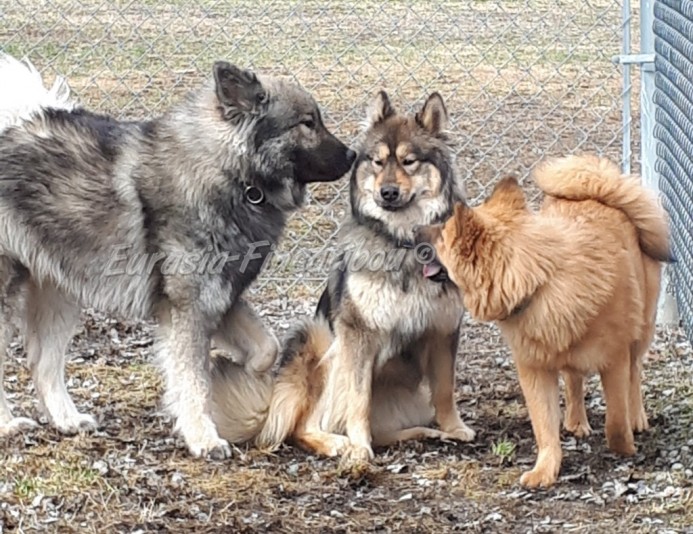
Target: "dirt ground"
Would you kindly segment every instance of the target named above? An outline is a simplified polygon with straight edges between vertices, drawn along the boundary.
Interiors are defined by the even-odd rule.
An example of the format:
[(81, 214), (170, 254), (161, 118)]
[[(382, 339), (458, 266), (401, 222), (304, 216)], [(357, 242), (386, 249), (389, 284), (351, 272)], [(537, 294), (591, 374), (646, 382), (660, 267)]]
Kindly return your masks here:
[[(371, 469), (358, 473), (340, 472), (337, 461), (314, 457), (287, 446), (271, 456), (245, 447), (224, 462), (192, 460), (172, 432), (171, 422), (160, 410), (161, 378), (152, 364), (152, 325), (136, 325), (85, 312), (84, 325), (70, 348), (69, 388), (79, 408), (99, 418), (98, 433), (65, 438), (47, 426), (0, 442), (0, 532), (454, 532), (693, 532), (693, 351), (679, 328), (660, 329), (646, 365), (645, 396), (652, 429), (637, 438), (638, 455), (626, 461), (608, 453), (603, 439), (604, 403), (596, 380), (589, 389), (588, 408), (594, 435), (583, 441), (563, 435), (564, 459), (560, 482), (552, 490), (531, 492), (519, 488), (519, 474), (535, 461), (532, 432), (509, 353), (492, 326), (464, 323), (458, 363), (458, 406), (478, 438), (471, 444), (425, 442), (378, 450)], [(91, 107), (122, 116), (142, 116), (160, 112), (199, 82), (214, 60), (222, 57), (269, 71), (293, 75), (315, 94), (329, 126), (345, 139), (355, 139), (366, 103), (378, 88), (385, 88), (400, 107), (419, 105), (429, 91), (439, 90), (447, 101), (462, 174), (472, 202), (478, 202), (501, 175), (513, 172), (524, 179), (543, 155), (596, 150), (619, 161), (622, 147), (621, 72), (609, 59), (620, 52), (620, 4), (611, 0), (576, 2), (533, 0), (420, 2), (361, 0), (357, 2), (191, 2), (35, 0), (7, 0), (0, 5), (0, 48), (18, 56), (28, 54), (42, 72), (66, 74), (77, 97)], [(306, 267), (276, 261), (256, 285), (251, 297), (280, 337), (299, 316), (311, 314), (326, 272), (319, 262)], [(346, 207), (345, 182), (314, 188), (307, 207), (291, 218), (280, 253), (329, 251)], [(21, 344), (14, 342), (3, 382), (17, 414), (39, 418)], [(633, 102), (633, 169), (638, 171), (637, 105)], [(537, 197), (530, 181), (524, 180), (530, 195)]]
[[(458, 367), (458, 405), (467, 422), (479, 433), (472, 444), (424, 442), (377, 450), (372, 469), (358, 473), (340, 472), (337, 460), (315, 457), (288, 446), (271, 455), (242, 447), (231, 460), (215, 462), (191, 459), (171, 432), (171, 422), (158, 410), (161, 381), (150, 363), (152, 337), (148, 325), (127, 325), (98, 316), (85, 316), (85, 327), (70, 348), (74, 361), (69, 367), (70, 389), (79, 407), (98, 416), (101, 427), (95, 435), (64, 437), (46, 426), (4, 442), (0, 454), (0, 525), (5, 531), (98, 532), (306, 532), (692, 532), (693, 418), (693, 356), (680, 330), (660, 331), (646, 367), (645, 393), (652, 429), (637, 438), (638, 455), (626, 461), (607, 452), (603, 437), (604, 406), (599, 387), (593, 380), (586, 400), (594, 435), (582, 441), (563, 435), (564, 461), (559, 482), (551, 491), (524, 491), (518, 484), (519, 474), (534, 462), (533, 436), (513, 366), (495, 328), (465, 323)], [(23, 414), (38, 417), (19, 345), (15, 344), (7, 375), (10, 396)], [(285, 312), (279, 309), (265, 316), (280, 331)]]

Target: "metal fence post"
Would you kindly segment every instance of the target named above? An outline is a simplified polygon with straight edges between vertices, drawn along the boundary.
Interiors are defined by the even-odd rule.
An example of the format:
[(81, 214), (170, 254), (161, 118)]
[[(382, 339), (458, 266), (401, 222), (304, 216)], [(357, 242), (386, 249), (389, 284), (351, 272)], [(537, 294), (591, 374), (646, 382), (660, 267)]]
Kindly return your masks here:
[[(623, 81), (622, 104), (623, 141), (622, 158), (622, 170), (624, 174), (629, 174), (631, 169), (631, 97), (632, 93), (631, 78), (631, 67), (630, 62), (622, 62), (622, 77)], [(623, 0), (622, 9), (622, 58), (626, 58), (630, 57), (631, 51), (631, 9), (630, 0)]]
[[(641, 140), (641, 173), (643, 184), (660, 195), (659, 176), (655, 169), (656, 151), (656, 140), (654, 136), (655, 116), (655, 69), (654, 60), (641, 63), (641, 85), (640, 108)], [(654, 20), (654, 0), (640, 0), (640, 54), (647, 56), (655, 53), (653, 24)], [(662, 285), (657, 312), (657, 324), (677, 324), (679, 319), (675, 296), (668, 291), (670, 283), (669, 269), (667, 266), (663, 272)]]

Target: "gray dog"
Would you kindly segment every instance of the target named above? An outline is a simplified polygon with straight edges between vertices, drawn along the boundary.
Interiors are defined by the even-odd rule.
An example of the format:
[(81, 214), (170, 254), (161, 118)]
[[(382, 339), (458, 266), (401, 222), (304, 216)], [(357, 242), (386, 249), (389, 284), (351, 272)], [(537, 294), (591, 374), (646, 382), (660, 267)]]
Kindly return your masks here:
[[(94, 308), (132, 319), (157, 318), (158, 360), (167, 380), (165, 400), (192, 455), (230, 456), (229, 444), (220, 438), (210, 414), (209, 355), (211, 340), (260, 372), (274, 363), (278, 343), (241, 298), (283, 231), (287, 214), (301, 205), (308, 182), (337, 180), (349, 170), (356, 155), (325, 128), (315, 100), (299, 86), (284, 79), (259, 76), (225, 62), (215, 62), (209, 82), (162, 116), (151, 121), (125, 122), (81, 109), (69, 101), (69, 87), (60, 78), (49, 91), (32, 65), (0, 55), (0, 343), (0, 380), (4, 351), (17, 323), (23, 326), (27, 355), (42, 410), (60, 431), (70, 433), (96, 428), (95, 419), (77, 411), (65, 387), (64, 372), (66, 348), (78, 323), (80, 307)], [(14, 417), (0, 388), (0, 436), (35, 425), (31, 419)]]

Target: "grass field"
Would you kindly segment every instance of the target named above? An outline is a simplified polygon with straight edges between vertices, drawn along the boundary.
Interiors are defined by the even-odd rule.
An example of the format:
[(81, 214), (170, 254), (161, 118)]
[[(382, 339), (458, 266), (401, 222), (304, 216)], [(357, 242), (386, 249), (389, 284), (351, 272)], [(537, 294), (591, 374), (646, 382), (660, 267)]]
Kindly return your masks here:
[[(470, 445), (422, 443), (381, 450), (368, 473), (339, 473), (336, 461), (313, 457), (288, 447), (271, 456), (243, 448), (231, 461), (207, 463), (190, 459), (172, 434), (170, 421), (159, 412), (161, 381), (151, 362), (152, 339), (149, 325), (132, 325), (91, 313), (71, 347), (70, 389), (79, 407), (98, 416), (102, 427), (94, 436), (63, 437), (47, 427), (0, 443), (0, 531), (98, 532), (449, 532), (693, 532), (693, 454), (693, 355), (680, 330), (660, 330), (646, 369), (646, 404), (654, 429), (638, 439), (639, 455), (624, 462), (605, 450), (603, 431), (604, 406), (599, 388), (593, 381), (588, 400), (594, 436), (578, 443), (564, 435), (565, 460), (560, 484), (550, 491), (526, 492), (517, 485), (518, 476), (534, 459), (532, 432), (510, 357), (494, 328), (468, 322), (464, 325), (458, 369), (458, 407), (479, 435)], [(620, 6), (610, 0), (579, 2), (541, 0), (296, 2), (133, 1), (5, 0), (0, 5), (0, 49), (18, 56), (28, 55), (50, 82), (57, 72), (67, 77), (75, 94), (86, 105), (121, 116), (139, 117), (162, 112), (207, 75), (214, 60), (223, 58), (247, 66), (293, 76), (316, 95), (330, 127), (346, 140), (356, 139), (366, 103), (377, 89), (384, 88), (401, 107), (419, 106), (429, 91), (440, 90), (448, 105), (462, 173), (472, 202), (477, 202), (502, 174), (513, 172), (525, 178), (539, 158), (583, 149), (621, 158), (621, 72), (609, 59), (620, 52)], [(321, 268), (301, 270), (274, 265), (251, 295), (279, 336), (299, 316), (311, 313), (325, 273)], [(310, 204), (290, 221), (282, 251), (316, 251), (329, 246), (346, 208), (345, 183), (314, 188)], [(5, 386), (19, 413), (38, 416), (21, 346), (15, 344), (6, 371)]]

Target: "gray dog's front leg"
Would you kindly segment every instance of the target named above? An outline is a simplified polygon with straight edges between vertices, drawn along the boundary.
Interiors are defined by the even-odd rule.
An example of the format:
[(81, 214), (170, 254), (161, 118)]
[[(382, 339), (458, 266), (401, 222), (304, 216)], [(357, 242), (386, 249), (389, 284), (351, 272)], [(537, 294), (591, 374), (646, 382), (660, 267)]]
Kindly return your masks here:
[(159, 363), (164, 373), (166, 381), (165, 403), (176, 419), (176, 430), (180, 431), (192, 455), (197, 457), (206, 456), (218, 459), (230, 457), (231, 449), (227, 441), (220, 438), (211, 416), (211, 392), (209, 370), (209, 351), (210, 345), (209, 330), (201, 320), (201, 315), (195, 311), (172, 308), (165, 316), (160, 318), (159, 333), (161, 345), (159, 349)]

